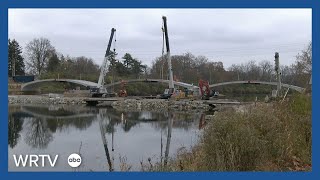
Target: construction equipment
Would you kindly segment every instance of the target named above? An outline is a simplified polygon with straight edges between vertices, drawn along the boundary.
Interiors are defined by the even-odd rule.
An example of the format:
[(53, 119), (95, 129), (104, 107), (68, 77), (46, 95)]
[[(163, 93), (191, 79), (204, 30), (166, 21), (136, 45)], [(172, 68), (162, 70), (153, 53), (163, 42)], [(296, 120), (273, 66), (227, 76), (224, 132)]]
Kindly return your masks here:
[(120, 86), (119, 95), (118, 93), (119, 97), (127, 97), (127, 92), (125, 88), (125, 87), (127, 83), (126, 82), (122, 80)]
[(193, 92), (193, 91), (187, 88), (182, 89), (184, 90), (175, 90), (176, 93), (171, 97), (173, 97), (177, 100), (184, 99), (194, 99)]
[(209, 97), (210, 99), (212, 93), (211, 92), (210, 88), (209, 87), (209, 83), (210, 82), (206, 81), (200, 79), (199, 81), (199, 85), (201, 98), (203, 100), (209, 100)]
[(108, 93), (107, 89), (104, 86), (104, 79), (108, 69), (107, 61), (108, 63), (108, 57), (111, 53), (110, 49), (111, 49), (112, 42), (114, 34), (115, 34), (116, 30), (117, 29), (113, 28), (111, 29), (111, 33), (108, 44), (104, 59), (104, 60), (101, 66), (100, 77), (99, 75), (98, 86), (96, 87), (90, 87), (91, 98), (92, 97), (113, 97), (116, 95), (113, 93)]
[(171, 59), (170, 52), (169, 40), (168, 33), (167, 24), (167, 20), (165, 16), (162, 17), (163, 21), (163, 31), (165, 38), (166, 49), (167, 53), (166, 53), (168, 65), (169, 77), (169, 88), (167, 89), (165, 89), (164, 93), (160, 95), (160, 98), (163, 99), (169, 99), (172, 95), (174, 92), (173, 74)]

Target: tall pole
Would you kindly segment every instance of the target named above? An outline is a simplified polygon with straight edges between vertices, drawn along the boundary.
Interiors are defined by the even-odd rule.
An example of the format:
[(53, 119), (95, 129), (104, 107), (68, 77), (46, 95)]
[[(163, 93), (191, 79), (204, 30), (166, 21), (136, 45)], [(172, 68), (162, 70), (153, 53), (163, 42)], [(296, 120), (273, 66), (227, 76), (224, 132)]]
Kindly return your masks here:
[(281, 94), (281, 75), (279, 61), (279, 54), (277, 51), (275, 54), (275, 68), (277, 80), (277, 96), (280, 96)]
[(168, 62), (169, 78), (169, 89), (172, 90), (174, 89), (173, 76), (172, 66), (171, 61), (170, 51), (169, 42), (168, 32), (167, 25), (167, 20), (165, 16), (163, 16), (164, 29), (166, 44), (167, 56)]

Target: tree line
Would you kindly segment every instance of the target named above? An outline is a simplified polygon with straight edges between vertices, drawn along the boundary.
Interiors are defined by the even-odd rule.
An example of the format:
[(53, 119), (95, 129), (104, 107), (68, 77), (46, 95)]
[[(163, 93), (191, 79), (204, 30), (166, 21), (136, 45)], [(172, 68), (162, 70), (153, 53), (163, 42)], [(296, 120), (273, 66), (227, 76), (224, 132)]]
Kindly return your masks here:
[[(274, 62), (274, 59), (267, 60), (263, 60), (259, 62), (255, 60), (251, 60), (245, 63), (237, 64), (233, 64), (226, 69), (221, 61), (212, 62), (206, 56), (195, 56), (189, 52), (181, 55), (175, 55), (171, 57), (174, 75), (175, 80), (184, 82), (197, 84), (200, 78), (209, 81), (210, 84), (222, 82), (242, 80), (256, 80), (272, 82), (276, 80), (276, 74)], [(305, 87), (310, 78), (312, 69), (312, 47), (310, 42), (307, 47), (297, 54), (295, 62), (290, 65), (280, 65), (282, 83), (292, 84)], [(153, 61), (150, 72), (150, 76), (154, 78), (161, 78), (163, 75), (163, 71), (165, 71), (164, 79), (167, 79), (167, 75), (166, 70), (168, 67), (166, 63), (166, 58), (158, 57)], [(281, 53), (280, 55), (280, 63), (281, 61)]]
[[(84, 56), (76, 57), (72, 57), (64, 55), (56, 51), (55, 47), (51, 43), (49, 39), (43, 38), (35, 38), (26, 45), (24, 53), (22, 55), (22, 48), (16, 40), (8, 40), (8, 76), (11, 77), (17, 75), (23, 75), (27, 74), (36, 76), (40, 79), (53, 78), (60, 78), (79, 79), (91, 81), (97, 81), (100, 73), (100, 67), (90, 58)], [(117, 53), (112, 51), (110, 56), (108, 56), (109, 70), (108, 76), (106, 78), (106, 82), (110, 82), (112, 79), (133, 78), (139, 78), (143, 75), (146, 75), (147, 66), (145, 65), (138, 59), (133, 57), (130, 53), (126, 53), (121, 59), (117, 59)], [(15, 74), (13, 74), (13, 67), (15, 67)], [(12, 64), (15, 63), (15, 66)]]
[[(52, 78), (65, 78), (87, 80), (97, 82), (100, 71), (100, 67), (95, 63), (93, 59), (84, 56), (78, 57), (71, 57), (57, 52), (55, 48), (47, 38), (35, 38), (27, 44), (24, 50), (24, 54), (22, 54), (22, 48), (16, 40), (8, 40), (8, 76), (29, 74), (34, 75), (41, 79)], [(204, 56), (196, 56), (190, 53), (183, 53), (185, 54), (171, 56), (174, 75), (174, 80), (189, 83), (197, 84), (200, 79), (208, 80), (210, 84), (228, 81), (247, 80), (276, 81), (274, 59), (260, 61), (252, 60), (245, 63), (237, 64), (233, 64), (226, 69), (222, 61), (213, 61)], [(109, 70), (105, 80), (108, 83), (125, 79), (147, 78), (168, 79), (168, 68), (166, 56), (157, 57), (149, 68), (138, 59), (134, 57), (129, 53), (125, 53), (123, 57), (119, 58), (117, 53), (112, 51), (108, 58)], [(312, 67), (312, 47), (310, 42), (301, 52), (297, 53), (296, 59), (294, 63), (290, 65), (280, 65), (282, 83), (292, 84), (305, 87), (311, 75)], [(281, 61), (281, 53), (280, 55), (280, 63)]]

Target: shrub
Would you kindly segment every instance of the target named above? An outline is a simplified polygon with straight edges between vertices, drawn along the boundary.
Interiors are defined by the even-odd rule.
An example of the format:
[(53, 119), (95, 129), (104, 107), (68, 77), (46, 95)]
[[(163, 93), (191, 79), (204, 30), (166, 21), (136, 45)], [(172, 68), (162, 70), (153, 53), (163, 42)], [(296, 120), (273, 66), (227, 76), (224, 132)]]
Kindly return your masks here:
[(301, 170), (311, 170), (311, 97), (303, 95), (295, 95), (288, 101), (282, 103), (262, 104), (256, 107), (252, 106), (246, 108), (244, 112), (231, 111), (219, 112), (209, 123), (202, 135), (201, 142), (189, 152), (178, 153), (178, 156), (170, 162), (166, 170), (206, 171), (278, 171)]

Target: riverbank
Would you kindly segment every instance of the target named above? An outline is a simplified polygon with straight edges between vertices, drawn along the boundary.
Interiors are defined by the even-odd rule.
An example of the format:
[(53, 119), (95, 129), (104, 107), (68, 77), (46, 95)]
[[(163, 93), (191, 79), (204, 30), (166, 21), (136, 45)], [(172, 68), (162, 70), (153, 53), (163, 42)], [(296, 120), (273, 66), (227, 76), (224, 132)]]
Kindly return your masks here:
[(249, 106), (241, 111), (228, 111), (220, 112), (210, 119), (200, 139), (199, 143), (190, 150), (183, 148), (176, 152), (177, 156), (165, 163), (146, 164), (142, 167), (144, 171), (311, 171), (311, 146), (312, 142), (311, 137), (311, 97), (299, 94), (294, 96), (287, 101), (281, 103), (277, 102), (270, 104), (259, 104), (256, 106)]
[(145, 110), (150, 111), (154, 110), (163, 111), (168, 111), (168, 109), (173, 109), (181, 111), (188, 111), (195, 110), (208, 111), (213, 108), (208, 105), (200, 101), (192, 101), (188, 100), (172, 101), (161, 99), (142, 99), (138, 100), (134, 99), (124, 99), (122, 100), (113, 102), (111, 105), (114, 108), (118, 110), (124, 110), (122, 109), (131, 110)]
[[(137, 97), (132, 97), (130, 98), (114, 98), (114, 101), (103, 102), (97, 105), (99, 107), (104, 107), (108, 106), (118, 110), (136, 110), (159, 111), (177, 110), (181, 111), (207, 111), (220, 109), (227, 108), (235, 105), (217, 105), (213, 106), (208, 104), (201, 100), (178, 100), (152, 99), (144, 99)], [(46, 95), (8, 95), (8, 105), (23, 104), (45, 104), (56, 105), (60, 104), (77, 105), (81, 104), (86, 105), (86, 100), (85, 102), (86, 97), (64, 97), (60, 95), (56, 94), (50, 94)], [(217, 102), (221, 102), (230, 101), (232, 100), (214, 100)]]
[(86, 104), (85, 100), (84, 102), (84, 97), (65, 97), (55, 94), (50, 94), (46, 95), (9, 95), (8, 98), (8, 104)]

